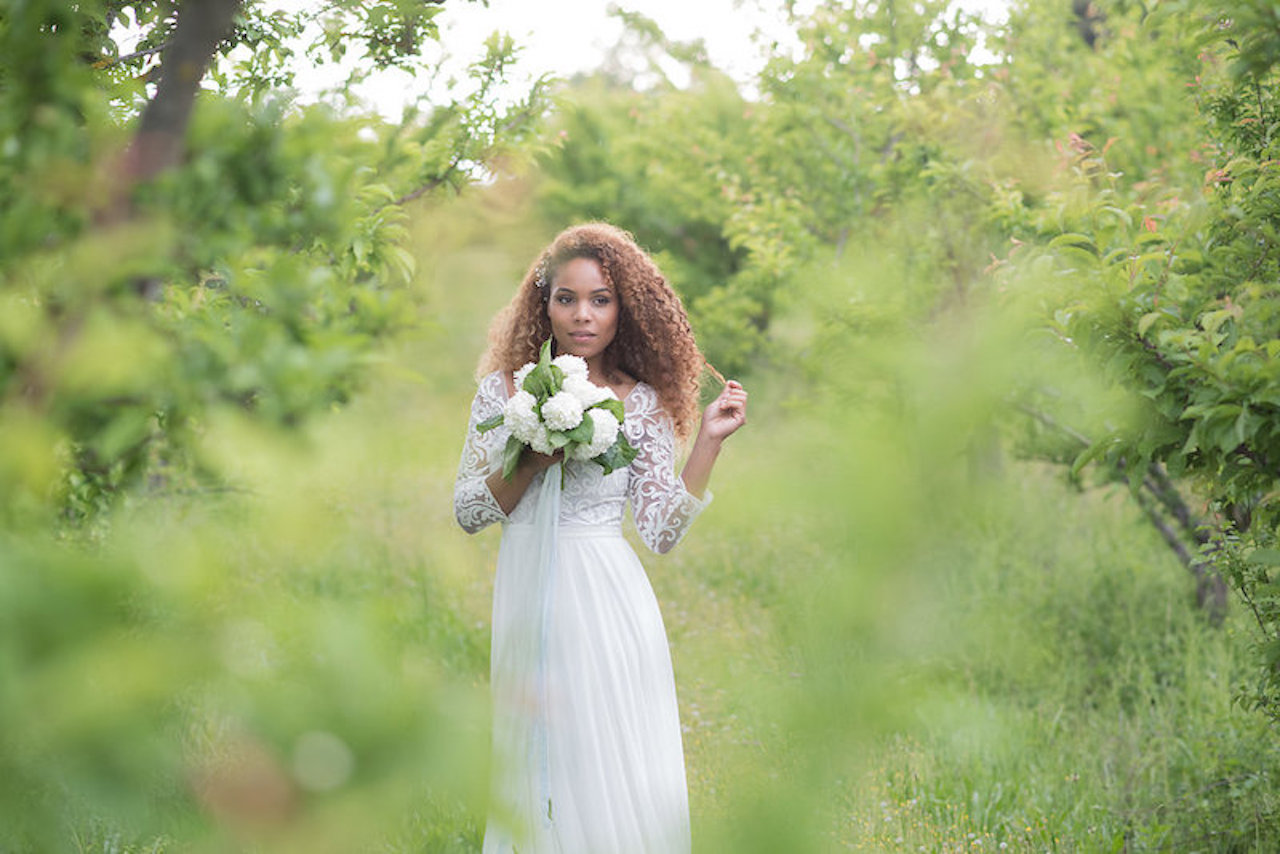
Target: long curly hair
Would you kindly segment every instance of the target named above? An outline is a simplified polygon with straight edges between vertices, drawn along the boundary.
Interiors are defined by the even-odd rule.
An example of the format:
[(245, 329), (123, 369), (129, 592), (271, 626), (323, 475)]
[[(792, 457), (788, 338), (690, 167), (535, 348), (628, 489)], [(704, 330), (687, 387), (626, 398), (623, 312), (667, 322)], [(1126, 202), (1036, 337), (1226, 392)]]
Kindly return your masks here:
[(489, 346), (480, 363), (481, 375), (497, 370), (513, 371), (537, 358), (541, 346), (552, 334), (547, 304), (551, 284), (561, 266), (576, 258), (593, 258), (600, 266), (605, 280), (612, 285), (619, 298), (618, 331), (604, 353), (604, 367), (622, 371), (654, 388), (663, 407), (672, 418), (677, 436), (685, 440), (696, 426), (700, 377), (704, 359), (697, 346), (682, 302), (649, 256), (626, 231), (605, 223), (588, 223), (571, 227), (560, 233), (531, 265), (510, 303), (494, 319), (489, 330)]

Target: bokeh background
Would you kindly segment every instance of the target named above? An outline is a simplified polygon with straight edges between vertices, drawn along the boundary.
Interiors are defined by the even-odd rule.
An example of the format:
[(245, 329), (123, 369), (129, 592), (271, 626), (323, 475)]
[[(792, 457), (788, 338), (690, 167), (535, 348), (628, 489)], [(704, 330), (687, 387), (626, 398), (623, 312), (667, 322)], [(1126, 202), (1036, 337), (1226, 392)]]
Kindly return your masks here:
[[(715, 65), (704, 42), (672, 38), (641, 13), (612, 11), (619, 36), (597, 67), (560, 79), (514, 75), (519, 43), (500, 34), (458, 66), (441, 3), (17, 1), (0, 18), (0, 852), (473, 852), (482, 841), (488, 756), (488, 609), (499, 531), (467, 537), (452, 522), (451, 489), (488, 324), (544, 244), (568, 223), (603, 218), (634, 232), (682, 295), (709, 361), (751, 389), (751, 423), (727, 445), (714, 476), (715, 501), (677, 551), (643, 557), (662, 605), (676, 667), (697, 851), (1272, 851), (1280, 847), (1280, 588), (1275, 585), (1280, 382), (1276, 60), (1280, 58), (1280, 17), (1261, 0), (1023, 0), (995, 19), (940, 2), (785, 3), (750, 80)], [(389, 78), (408, 88), (396, 118), (367, 96)]]

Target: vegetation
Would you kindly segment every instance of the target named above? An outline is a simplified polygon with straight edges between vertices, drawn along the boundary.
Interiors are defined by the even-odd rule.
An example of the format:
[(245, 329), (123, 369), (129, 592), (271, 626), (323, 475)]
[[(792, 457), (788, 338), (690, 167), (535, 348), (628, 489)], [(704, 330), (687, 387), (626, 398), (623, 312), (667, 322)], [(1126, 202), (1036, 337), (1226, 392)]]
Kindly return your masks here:
[[(0, 667), (0, 850), (479, 851), (487, 763), (487, 606), (496, 532), (469, 539), (451, 525), (452, 473), (487, 322), (547, 238), (570, 220), (604, 217), (636, 232), (682, 292), (711, 361), (752, 387), (752, 423), (723, 455), (714, 504), (676, 554), (648, 561), (675, 653), (699, 850), (1271, 851), (1280, 846), (1280, 542), (1280, 340), (1276, 130), (1280, 20), (1262, 0), (1021, 2), (997, 25), (937, 3), (828, 3), (790, 21), (801, 49), (774, 57), (745, 88), (639, 15), (622, 13), (628, 36), (600, 71), (511, 97), (504, 81), (516, 46), (496, 36), (453, 97), (410, 106), (398, 123), (373, 117), (351, 95), (361, 75), (389, 66), (420, 72), (439, 4), (330, 2), (289, 14), (261, 2), (134, 3), (27, 0), (0, 11)], [(344, 60), (358, 68), (329, 105), (298, 103), (289, 87), (300, 65)]]

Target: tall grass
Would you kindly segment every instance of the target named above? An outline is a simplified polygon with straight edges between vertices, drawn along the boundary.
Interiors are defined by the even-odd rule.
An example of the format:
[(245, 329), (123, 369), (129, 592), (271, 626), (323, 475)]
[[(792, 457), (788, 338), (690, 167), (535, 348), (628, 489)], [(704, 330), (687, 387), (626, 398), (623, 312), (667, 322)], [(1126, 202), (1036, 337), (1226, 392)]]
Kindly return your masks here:
[[(1014, 337), (977, 320), (914, 342), (907, 331), (837, 340), (817, 356), (841, 384), (821, 386), (788, 355), (752, 378), (751, 423), (725, 450), (711, 486), (717, 498), (677, 551), (644, 559), (662, 604), (675, 661), (698, 851), (1266, 851), (1280, 849), (1276, 734), (1230, 701), (1241, 670), (1234, 622), (1215, 629), (1194, 608), (1191, 580), (1119, 492), (1070, 488), (1056, 471), (974, 445), (991, 416)], [(449, 219), (422, 221), (424, 327), (388, 359), (369, 392), (347, 410), (288, 436), (263, 431), (230, 416), (203, 426), (208, 453), (221, 460), (235, 491), (212, 496), (147, 496), (123, 507), (100, 545), (0, 553), (9, 616), (27, 614), (5, 643), (42, 643), (42, 653), (3, 675), (0, 711), (24, 736), (22, 754), (3, 757), (6, 816), (29, 804), (28, 821), (1, 834), (0, 851), (479, 851), (487, 773), (488, 603), (499, 532), (467, 537), (451, 521), (451, 485), (486, 325), (542, 239), (510, 212), (487, 212), (480, 227), (453, 212)]]

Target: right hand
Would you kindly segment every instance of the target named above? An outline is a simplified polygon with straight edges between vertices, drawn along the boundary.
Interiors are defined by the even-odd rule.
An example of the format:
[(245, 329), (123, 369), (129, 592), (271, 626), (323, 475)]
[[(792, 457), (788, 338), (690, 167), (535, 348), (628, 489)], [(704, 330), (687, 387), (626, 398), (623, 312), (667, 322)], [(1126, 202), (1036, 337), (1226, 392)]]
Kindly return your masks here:
[(528, 467), (530, 472), (535, 474), (545, 470), (564, 459), (564, 450), (560, 449), (549, 455), (539, 453), (528, 447), (520, 457), (519, 467)]

